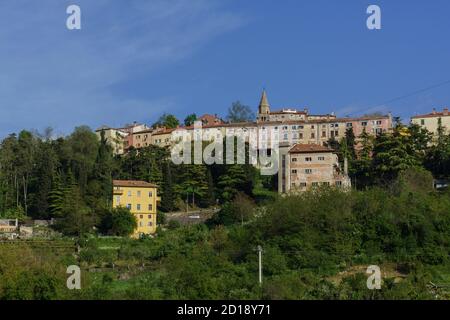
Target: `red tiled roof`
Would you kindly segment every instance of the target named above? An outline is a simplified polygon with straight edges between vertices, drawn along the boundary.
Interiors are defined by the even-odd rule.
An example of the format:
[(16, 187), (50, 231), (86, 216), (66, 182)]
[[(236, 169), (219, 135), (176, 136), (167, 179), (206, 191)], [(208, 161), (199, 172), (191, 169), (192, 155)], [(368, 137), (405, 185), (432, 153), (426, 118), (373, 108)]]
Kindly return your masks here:
[(302, 153), (329, 152), (333, 152), (333, 150), (327, 147), (316, 144), (295, 144), (289, 151), (289, 153)]
[(435, 111), (431, 113), (422, 115), (418, 115), (411, 117), (412, 119), (421, 118), (431, 118), (435, 117), (450, 116), (450, 114), (448, 108), (445, 108), (443, 112), (437, 112)]
[(222, 123), (223, 121), (215, 115), (207, 114), (205, 114), (198, 118), (198, 120), (204, 122), (202, 123), (210, 125)]
[(178, 129), (182, 129), (181, 127), (179, 128), (175, 128), (167, 129), (153, 133), (152, 136), (167, 134), (171, 133), (176, 130)]
[(157, 187), (157, 185), (155, 184), (144, 181), (132, 180), (113, 180), (113, 186), (130, 187)]

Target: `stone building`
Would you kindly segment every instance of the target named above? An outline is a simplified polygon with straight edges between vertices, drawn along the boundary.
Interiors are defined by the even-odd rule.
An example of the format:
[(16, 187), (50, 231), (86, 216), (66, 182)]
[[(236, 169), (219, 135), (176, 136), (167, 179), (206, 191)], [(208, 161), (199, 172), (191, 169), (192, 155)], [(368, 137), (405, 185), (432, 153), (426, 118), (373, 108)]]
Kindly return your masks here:
[(350, 188), (351, 184), (347, 169), (347, 161), (340, 165), (337, 154), (330, 149), (321, 145), (313, 144), (296, 144), (291, 147), (287, 145), (280, 147), (280, 165), (278, 177), (279, 179), (279, 193), (301, 192), (321, 185), (334, 186), (338, 188)]

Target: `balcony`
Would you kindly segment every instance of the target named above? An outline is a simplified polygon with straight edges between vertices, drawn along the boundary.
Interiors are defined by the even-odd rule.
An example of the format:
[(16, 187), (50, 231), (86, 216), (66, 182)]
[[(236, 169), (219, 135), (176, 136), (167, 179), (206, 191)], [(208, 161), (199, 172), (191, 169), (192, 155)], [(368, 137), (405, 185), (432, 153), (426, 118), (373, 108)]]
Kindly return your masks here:
[(113, 194), (116, 195), (121, 195), (123, 194), (123, 190), (122, 189), (118, 189), (114, 188), (113, 190)]

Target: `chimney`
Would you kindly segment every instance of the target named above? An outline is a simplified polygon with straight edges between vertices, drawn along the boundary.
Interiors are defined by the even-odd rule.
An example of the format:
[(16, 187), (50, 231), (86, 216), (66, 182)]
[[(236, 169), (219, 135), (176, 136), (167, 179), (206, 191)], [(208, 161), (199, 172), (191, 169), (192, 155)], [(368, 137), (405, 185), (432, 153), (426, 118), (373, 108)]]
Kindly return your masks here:
[(443, 109), (443, 115), (446, 116), (448, 115), (448, 110), (449, 112), (448, 107), (447, 107)]

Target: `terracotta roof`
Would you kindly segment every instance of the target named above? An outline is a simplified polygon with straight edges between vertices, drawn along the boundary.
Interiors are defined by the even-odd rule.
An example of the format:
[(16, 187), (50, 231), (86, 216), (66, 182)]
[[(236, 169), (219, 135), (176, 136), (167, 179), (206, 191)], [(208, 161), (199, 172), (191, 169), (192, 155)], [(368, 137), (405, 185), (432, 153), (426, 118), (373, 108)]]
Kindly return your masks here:
[(155, 184), (144, 181), (132, 180), (113, 180), (113, 186), (130, 187), (157, 187), (157, 185)]
[(203, 124), (211, 125), (223, 123), (223, 121), (215, 115), (207, 114), (205, 114), (203, 115), (196, 120), (198, 120), (203, 122)]
[(289, 151), (289, 153), (302, 153), (329, 152), (333, 152), (333, 150), (327, 147), (316, 144), (295, 144)]
[(160, 135), (169, 134), (178, 129), (182, 129), (181, 126), (180, 128), (176, 128), (166, 129), (162, 131), (159, 131), (152, 134), (152, 136)]
[(449, 112), (448, 108), (445, 108), (443, 112), (438, 112), (434, 111), (431, 113), (422, 115), (418, 115), (411, 117), (412, 119), (421, 118), (431, 118), (435, 117), (450, 116), (450, 112)]

